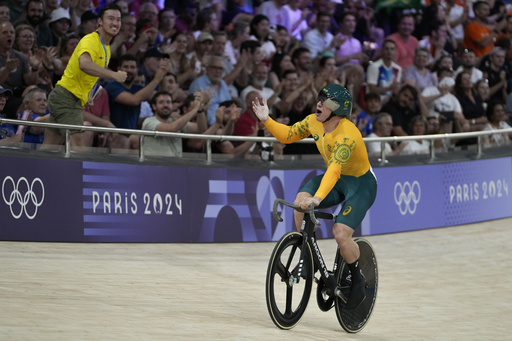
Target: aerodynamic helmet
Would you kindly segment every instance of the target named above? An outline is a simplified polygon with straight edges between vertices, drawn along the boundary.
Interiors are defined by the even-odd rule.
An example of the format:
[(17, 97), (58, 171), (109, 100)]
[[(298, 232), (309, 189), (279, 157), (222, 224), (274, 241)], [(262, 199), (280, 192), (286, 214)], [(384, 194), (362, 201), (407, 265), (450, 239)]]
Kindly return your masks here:
[(336, 84), (329, 84), (320, 90), (318, 94), (317, 100), (322, 102), (322, 105), (332, 110), (335, 115), (341, 116), (345, 116), (350, 117), (352, 109), (352, 97), (346, 88), (340, 85)]

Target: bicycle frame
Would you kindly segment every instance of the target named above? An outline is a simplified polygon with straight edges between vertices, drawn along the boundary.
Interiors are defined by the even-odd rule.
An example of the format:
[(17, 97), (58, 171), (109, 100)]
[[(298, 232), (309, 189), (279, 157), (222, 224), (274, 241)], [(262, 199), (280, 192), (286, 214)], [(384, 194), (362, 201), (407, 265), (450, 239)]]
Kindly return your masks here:
[[(332, 272), (328, 270), (318, 245), (315, 233), (315, 226), (321, 226), (321, 223), (316, 218), (326, 219), (334, 221), (337, 217), (336, 215), (324, 212), (315, 212), (313, 204), (306, 210), (304, 210), (297, 206), (292, 205), (281, 199), (275, 199), (274, 206), (273, 214), (275, 219), (282, 222), (283, 221), (281, 217), (277, 215), (277, 205), (281, 203), (298, 211), (304, 213), (301, 230), (303, 237), (300, 259), (300, 263), (297, 277), (295, 280), (297, 284), (300, 281), (303, 268), (304, 252), (307, 252), (306, 244), (310, 245), (312, 252), (313, 259), (315, 267), (319, 269), (322, 278), (328, 290), (327, 294), (331, 296), (335, 295), (337, 285), (335, 277), (338, 265), (341, 263), (341, 256), (338, 246)], [(346, 298), (340, 297), (344, 301), (346, 302)]]
[[(347, 299), (351, 294), (352, 283), (350, 271), (343, 258), (338, 247), (336, 253), (332, 272), (328, 269), (321, 253), (315, 234), (315, 225), (322, 225), (315, 217), (335, 221), (336, 215), (328, 213), (314, 211), (314, 206), (310, 205), (307, 210), (277, 198), (274, 203), (273, 215), (276, 220), (282, 222), (282, 218), (277, 214), (280, 203), (304, 214), (300, 231), (291, 231), (284, 234), (274, 248), (268, 266), (266, 280), (266, 302), (270, 317), (276, 326), (282, 329), (291, 329), (299, 322), (305, 311), (309, 301), (313, 283), (317, 283), (316, 297), (319, 308), (323, 311), (328, 311), (334, 307), (338, 321), (344, 330), (350, 333), (357, 333), (366, 325), (372, 313), (377, 293), (378, 271), (375, 253), (370, 243), (362, 238), (354, 239), (361, 251), (361, 256), (359, 261), (361, 274), (365, 276), (364, 299), (355, 307), (347, 307)], [(314, 276), (318, 269), (320, 273), (320, 278)]]

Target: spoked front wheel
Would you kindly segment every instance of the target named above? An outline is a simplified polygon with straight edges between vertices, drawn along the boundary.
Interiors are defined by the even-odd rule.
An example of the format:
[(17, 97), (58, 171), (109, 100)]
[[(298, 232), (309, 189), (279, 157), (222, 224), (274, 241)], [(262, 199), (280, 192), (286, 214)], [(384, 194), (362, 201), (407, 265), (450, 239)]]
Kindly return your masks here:
[[(301, 261), (301, 253), (303, 245), (303, 237), (301, 233), (295, 232), (289, 232), (283, 236), (274, 249), (268, 267), (266, 279), (266, 299), (268, 311), (273, 322), (281, 329), (291, 329), (299, 322), (305, 311), (311, 294), (313, 279), (313, 265), (311, 249), (307, 243), (304, 244), (306, 248), (303, 259)], [(302, 273), (299, 275), (299, 268)]]
[[(353, 309), (347, 309), (345, 304), (341, 299), (336, 298), (335, 303), (337, 319), (344, 330), (350, 333), (357, 333), (365, 327), (369, 320), (374, 308), (377, 294), (378, 282), (378, 273), (377, 260), (373, 249), (370, 243), (363, 238), (355, 239), (359, 247), (360, 251), (359, 266), (366, 280), (366, 298), (359, 306)], [(350, 272), (344, 260), (342, 260), (341, 265), (338, 270), (337, 275), (337, 282), (345, 296), (349, 298), (351, 285)]]

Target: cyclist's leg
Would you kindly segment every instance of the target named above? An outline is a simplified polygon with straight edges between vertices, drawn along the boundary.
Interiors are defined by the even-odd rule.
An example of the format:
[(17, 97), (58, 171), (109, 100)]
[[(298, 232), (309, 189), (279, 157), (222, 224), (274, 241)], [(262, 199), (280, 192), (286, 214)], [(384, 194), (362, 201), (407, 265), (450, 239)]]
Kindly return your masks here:
[[(299, 191), (294, 201), (294, 205), (298, 205), (303, 202), (304, 198), (312, 197), (316, 192), (320, 184), (323, 177), (323, 174), (314, 177), (308, 181), (302, 187)], [(304, 213), (294, 211), (294, 219), (297, 230), (300, 231), (302, 224)]]
[[(294, 210), (294, 219), (297, 230), (300, 231), (301, 229), (304, 213)], [(296, 197), (295, 202), (294, 200), (294, 205), (298, 205), (299, 203), (303, 201), (304, 198), (308, 197), (312, 197), (312, 194), (311, 194), (307, 192), (299, 192)]]
[(341, 223), (335, 223), (333, 226), (333, 235), (336, 241), (340, 248), (340, 252), (344, 260), (349, 264), (350, 264), (358, 260), (360, 255), (359, 248), (356, 242), (351, 238), (355, 230), (350, 227)]

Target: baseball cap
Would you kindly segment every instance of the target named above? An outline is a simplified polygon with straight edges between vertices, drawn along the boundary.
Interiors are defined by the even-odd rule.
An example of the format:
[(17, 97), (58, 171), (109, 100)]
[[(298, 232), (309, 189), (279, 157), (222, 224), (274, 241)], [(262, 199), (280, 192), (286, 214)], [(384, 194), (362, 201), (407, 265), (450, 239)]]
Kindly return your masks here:
[(8, 95), (8, 96), (12, 96), (13, 94), (12, 90), (3, 88), (4, 87), (0, 86), (0, 94), (4, 94), (4, 93)]
[(54, 22), (58, 21), (62, 19), (67, 19), (67, 20), (71, 26), (71, 23), (69, 11), (63, 8), (59, 8), (54, 10), (53, 10), (51, 14), (50, 24)]
[(163, 53), (161, 52), (159, 48), (154, 47), (146, 51), (144, 55), (144, 59), (147, 58), (152, 57), (161, 58), (163, 57)]
[(213, 41), (213, 37), (210, 33), (206, 32), (202, 32), (198, 37), (197, 40), (198, 42), (202, 42), (208, 40), (209, 40)]

